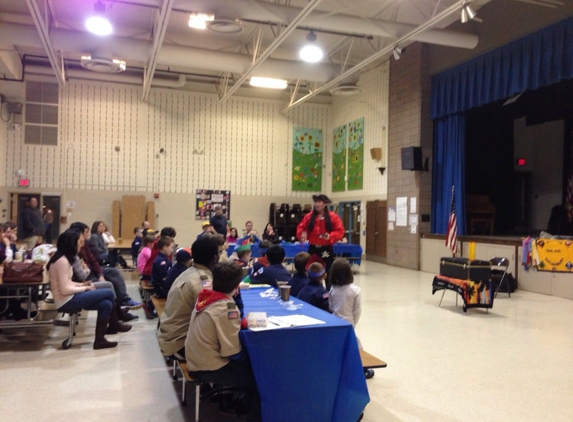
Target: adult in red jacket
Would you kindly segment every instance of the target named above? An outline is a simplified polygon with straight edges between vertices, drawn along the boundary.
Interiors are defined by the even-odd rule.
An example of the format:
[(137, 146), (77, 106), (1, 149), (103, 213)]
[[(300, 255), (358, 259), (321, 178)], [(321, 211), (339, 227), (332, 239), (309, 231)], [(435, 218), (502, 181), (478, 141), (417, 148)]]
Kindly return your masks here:
[[(344, 227), (338, 215), (328, 209), (326, 205), (332, 202), (325, 194), (316, 194), (312, 196), (314, 203), (314, 209), (304, 217), (297, 227), (297, 238), (302, 242), (309, 242), (308, 254), (317, 254), (326, 264), (326, 271), (328, 272), (334, 259), (333, 245), (342, 239), (345, 233)], [(330, 285), (326, 285), (328, 290)]]

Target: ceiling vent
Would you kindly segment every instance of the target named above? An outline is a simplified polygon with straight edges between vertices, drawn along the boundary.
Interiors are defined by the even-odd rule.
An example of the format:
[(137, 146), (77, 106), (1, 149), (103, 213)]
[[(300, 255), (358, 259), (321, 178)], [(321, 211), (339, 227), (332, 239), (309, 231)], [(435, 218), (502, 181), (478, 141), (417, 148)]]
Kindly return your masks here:
[(331, 95), (344, 96), (349, 96), (356, 95), (362, 92), (363, 88), (358, 86), (354, 83), (341, 83), (336, 87), (330, 90)]
[(119, 73), (125, 71), (126, 67), (126, 62), (114, 59), (93, 57), (89, 55), (81, 57), (81, 66), (89, 70), (101, 73)]
[(236, 20), (228, 19), (220, 19), (214, 18), (216, 19), (210, 22), (207, 22), (207, 26), (210, 31), (221, 34), (237, 34), (243, 31), (243, 26), (240, 21)]

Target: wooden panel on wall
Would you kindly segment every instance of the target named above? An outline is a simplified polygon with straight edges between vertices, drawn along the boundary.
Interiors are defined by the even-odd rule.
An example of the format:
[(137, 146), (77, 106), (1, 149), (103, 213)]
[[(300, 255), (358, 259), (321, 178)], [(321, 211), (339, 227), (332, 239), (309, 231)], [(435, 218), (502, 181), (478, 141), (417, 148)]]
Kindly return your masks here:
[(136, 227), (140, 227), (143, 220), (145, 220), (146, 206), (146, 199), (144, 195), (124, 195), (122, 198), (122, 225), (121, 236), (124, 243), (127, 242), (131, 243), (133, 236), (133, 229)]
[(112, 234), (117, 241), (119, 241), (120, 236), (121, 206), (121, 202), (115, 199), (112, 203), (112, 217), (111, 228)]
[(147, 211), (146, 213), (147, 217), (147, 221), (149, 221), (151, 225), (151, 229), (152, 228), (156, 230), (160, 229), (156, 227), (155, 220), (155, 202), (151, 201), (147, 202)]

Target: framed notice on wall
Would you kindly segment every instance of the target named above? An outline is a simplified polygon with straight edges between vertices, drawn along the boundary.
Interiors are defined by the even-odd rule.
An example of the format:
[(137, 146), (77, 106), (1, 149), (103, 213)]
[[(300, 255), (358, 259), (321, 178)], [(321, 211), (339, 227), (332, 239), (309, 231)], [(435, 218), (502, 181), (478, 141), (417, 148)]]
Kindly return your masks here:
[(231, 192), (229, 191), (198, 189), (196, 191), (196, 220), (209, 220), (214, 212), (214, 206), (218, 204), (221, 205), (223, 213), (227, 219), (230, 219), (230, 200)]

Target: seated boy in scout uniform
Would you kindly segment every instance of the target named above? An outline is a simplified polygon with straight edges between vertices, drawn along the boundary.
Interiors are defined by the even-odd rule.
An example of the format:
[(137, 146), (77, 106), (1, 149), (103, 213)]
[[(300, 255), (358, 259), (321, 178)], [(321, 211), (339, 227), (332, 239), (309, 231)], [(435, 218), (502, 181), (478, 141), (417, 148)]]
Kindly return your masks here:
[(211, 236), (205, 236), (195, 241), (192, 246), (192, 254), (194, 259), (193, 266), (184, 271), (174, 282), (167, 295), (165, 308), (160, 320), (157, 336), (161, 352), (166, 357), (173, 356), (180, 360), (185, 360), (185, 344), (190, 318), (200, 291), (205, 288), (210, 288), (212, 277), (211, 270), (219, 259), (219, 247), (215, 238)]
[[(203, 289), (200, 293), (193, 311), (185, 344), (187, 366), (192, 376), (202, 381), (220, 384), (224, 386), (243, 387), (254, 396), (257, 396), (256, 383), (250, 362), (241, 344), (239, 337), (239, 332), (241, 328), (241, 319), (239, 310), (233, 298), (237, 291), (242, 277), (242, 269), (237, 263), (230, 261), (216, 263), (212, 271), (213, 276), (212, 289)], [(253, 410), (256, 415), (256, 407), (261, 408), (259, 403)]]

